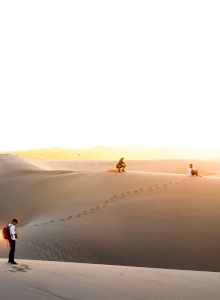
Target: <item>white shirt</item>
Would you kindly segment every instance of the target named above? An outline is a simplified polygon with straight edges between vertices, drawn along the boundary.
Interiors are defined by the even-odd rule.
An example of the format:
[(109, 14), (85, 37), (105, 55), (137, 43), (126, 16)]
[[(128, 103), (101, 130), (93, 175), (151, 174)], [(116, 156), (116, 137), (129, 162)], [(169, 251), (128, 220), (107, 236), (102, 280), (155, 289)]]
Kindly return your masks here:
[(188, 168), (187, 173), (189, 176), (192, 176), (192, 172), (193, 168)]
[(16, 240), (15, 236), (16, 232), (15, 226), (12, 224), (7, 225), (9, 226), (10, 236), (11, 236), (11, 240)]

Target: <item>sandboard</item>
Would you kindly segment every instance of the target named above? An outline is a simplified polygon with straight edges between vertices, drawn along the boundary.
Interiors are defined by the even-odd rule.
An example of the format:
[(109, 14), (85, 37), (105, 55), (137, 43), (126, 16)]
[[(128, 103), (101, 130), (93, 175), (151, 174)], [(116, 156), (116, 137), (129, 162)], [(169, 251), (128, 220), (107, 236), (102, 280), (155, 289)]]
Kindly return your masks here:
[(115, 169), (108, 169), (107, 172), (118, 172), (118, 169), (114, 168)]
[(110, 169), (106, 171), (109, 172), (115, 172), (120, 173), (121, 172), (122, 173), (127, 171), (124, 170), (119, 172), (119, 170), (117, 169)]

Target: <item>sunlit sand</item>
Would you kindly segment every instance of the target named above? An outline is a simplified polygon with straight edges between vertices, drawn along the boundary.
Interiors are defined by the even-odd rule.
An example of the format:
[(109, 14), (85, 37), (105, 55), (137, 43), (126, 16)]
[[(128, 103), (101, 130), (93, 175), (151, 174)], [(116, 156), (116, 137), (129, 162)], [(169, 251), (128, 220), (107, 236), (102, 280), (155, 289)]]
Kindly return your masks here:
[[(8, 248), (6, 242), (0, 237), (0, 290), (9, 298), (16, 294), (18, 299), (28, 299), (33, 292), (33, 299), (40, 297), (49, 299), (65, 296), (65, 299), (152, 299), (190, 299), (194, 298), (205, 299), (219, 299), (220, 269), (219, 255), (220, 247), (218, 242), (220, 234), (220, 163), (199, 160), (195, 164), (204, 177), (192, 178), (186, 175), (188, 160), (127, 161), (126, 173), (108, 172), (108, 170), (115, 170), (115, 161), (41, 161), (21, 158), (13, 155), (0, 155), (0, 219), (1, 227), (9, 222), (12, 217), (16, 217), (20, 220), (19, 237), (17, 243), (16, 256), (20, 269), (11, 268), (7, 263)], [(21, 267), (26, 264), (29, 268)], [(13, 277), (13, 284), (9, 281)]]

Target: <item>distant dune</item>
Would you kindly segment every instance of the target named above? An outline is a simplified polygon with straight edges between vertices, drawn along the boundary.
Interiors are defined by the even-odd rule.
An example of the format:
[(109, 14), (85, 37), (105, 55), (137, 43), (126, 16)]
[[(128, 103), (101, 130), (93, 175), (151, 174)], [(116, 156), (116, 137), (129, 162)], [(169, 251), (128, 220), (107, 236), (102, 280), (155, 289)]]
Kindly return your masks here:
[[(53, 170), (86, 171), (105, 171), (114, 168), (117, 162), (118, 161), (112, 160), (67, 160), (63, 161), (57, 160), (50, 161), (46, 160), (41, 160), (25, 159), (25, 161), (39, 168), (46, 170)], [(180, 174), (186, 174), (186, 173), (190, 160), (165, 159), (163, 160), (125, 160), (128, 165), (128, 171), (145, 172), (171, 173)], [(194, 165), (198, 168), (201, 175), (212, 175), (216, 176), (220, 175), (220, 162), (200, 160), (193, 160)]]
[(36, 166), (32, 165), (25, 160), (25, 159), (14, 155), (8, 154), (1, 154), (0, 157), (0, 175), (2, 175), (10, 173), (15, 173), (18, 171), (31, 171), (39, 169)]

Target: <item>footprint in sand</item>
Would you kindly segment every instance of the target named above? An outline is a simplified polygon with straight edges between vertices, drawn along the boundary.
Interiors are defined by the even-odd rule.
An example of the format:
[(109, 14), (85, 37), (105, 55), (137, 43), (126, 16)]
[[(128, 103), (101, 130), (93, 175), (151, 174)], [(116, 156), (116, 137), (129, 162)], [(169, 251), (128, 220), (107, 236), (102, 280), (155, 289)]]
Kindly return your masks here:
[(49, 221), (49, 223), (54, 223), (55, 221), (56, 220), (53, 220)]
[(138, 191), (134, 190), (130, 193), (133, 194), (137, 194), (137, 192)]
[(32, 270), (32, 269), (29, 265), (23, 264), (20, 265), (20, 266), (28, 270)]
[(62, 222), (66, 220), (65, 218), (62, 218), (58, 221)]
[(18, 271), (23, 272), (27, 272), (27, 268), (20, 265), (16, 265), (18, 266), (13, 266), (7, 271), (14, 272)]
[(109, 200), (105, 200), (104, 203), (107, 204), (111, 202), (111, 199), (107, 199)]
[(99, 206), (96, 206), (96, 210), (97, 210), (101, 209), (101, 205), (97, 205)]
[[(83, 215), (87, 215), (91, 213), (95, 213), (97, 211), (101, 209), (103, 209), (109, 206), (111, 206), (111, 204), (121, 198), (124, 198), (131, 195), (132, 194), (139, 194), (140, 192), (147, 191), (151, 191), (164, 186), (167, 186), (167, 184), (163, 184), (165, 185), (158, 185), (151, 187), (146, 188), (142, 187), (136, 190), (130, 191), (125, 192), (118, 195), (116, 194), (114, 195), (110, 198), (104, 201), (102, 204), (98, 205), (94, 208), (87, 210), (85, 210), (81, 213), (79, 213), (75, 216), (78, 218), (82, 217)], [(72, 216), (69, 216), (67, 219), (72, 219)], [(60, 221), (64, 221), (66, 219), (61, 219)]]
[(154, 187), (153, 186), (149, 186), (148, 191), (153, 191), (154, 189)]
[(102, 209), (106, 208), (112, 204), (106, 205), (108, 204), (103, 204), (102, 207)]
[(36, 227), (40, 225), (36, 224), (34, 226)]
[(160, 188), (166, 187), (168, 185), (166, 184), (160, 184), (160, 186), (159, 184)]
[(102, 204), (101, 208), (103, 209), (107, 207), (107, 204)]
[[(126, 197), (132, 194), (137, 194), (141, 192), (147, 191), (151, 191), (155, 190), (159, 188), (166, 187), (169, 185), (167, 184), (173, 184), (174, 182), (168, 182), (170, 183), (161, 184), (157, 184), (157, 185), (146, 188), (142, 187), (136, 190), (131, 191), (127, 191), (118, 195), (114, 195), (110, 198), (104, 201), (102, 204), (98, 205), (94, 208), (87, 210), (85, 210), (81, 213), (79, 213), (75, 216), (78, 218), (82, 217), (83, 215), (87, 215), (90, 213), (94, 213), (98, 210), (103, 209), (110, 205), (118, 199)], [(69, 220), (73, 218), (70, 215), (67, 219)], [(66, 219), (62, 218), (64, 219), (60, 219), (60, 221), (64, 221)], [(175, 183), (179, 184), (181, 182), (175, 182)], [(50, 222), (52, 222), (51, 220)], [(37, 226), (36, 224), (35, 226)]]
[(118, 198), (113, 198), (110, 202), (112, 203), (117, 201), (119, 198), (117, 197)]

